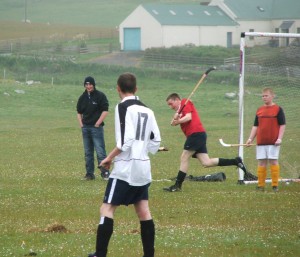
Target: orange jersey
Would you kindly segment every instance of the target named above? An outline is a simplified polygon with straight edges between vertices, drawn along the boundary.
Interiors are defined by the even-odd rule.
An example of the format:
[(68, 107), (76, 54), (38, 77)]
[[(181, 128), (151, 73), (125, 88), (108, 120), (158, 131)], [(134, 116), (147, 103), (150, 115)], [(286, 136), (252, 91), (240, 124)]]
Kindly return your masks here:
[(257, 144), (260, 145), (274, 145), (278, 137), (280, 125), (284, 125), (285, 123), (285, 118), (284, 113), (281, 107), (275, 104), (276, 105), (268, 106), (262, 106), (257, 110), (256, 115), (254, 126), (257, 126)]

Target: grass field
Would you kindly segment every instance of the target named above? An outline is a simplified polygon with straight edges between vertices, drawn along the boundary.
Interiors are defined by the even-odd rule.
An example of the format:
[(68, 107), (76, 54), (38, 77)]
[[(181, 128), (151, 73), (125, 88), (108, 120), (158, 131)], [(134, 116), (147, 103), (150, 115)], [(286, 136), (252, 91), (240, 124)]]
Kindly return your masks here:
[[(84, 171), (83, 151), (81, 133), (76, 120), (76, 102), (83, 89), (81, 85), (57, 85), (43, 84), (27, 86), (10, 81), (0, 81), (0, 189), (1, 199), (0, 256), (25, 256), (33, 252), (40, 256), (48, 257), (83, 256), (94, 250), (96, 229), (99, 218), (99, 205), (102, 199), (106, 183), (99, 178), (91, 182), (81, 181)], [(171, 184), (167, 179), (176, 176), (184, 138), (179, 128), (170, 127), (169, 123), (173, 113), (165, 104), (165, 97), (172, 92), (177, 92), (186, 97), (190, 92), (195, 83), (177, 80), (148, 78), (141, 75), (138, 79), (139, 90), (138, 94), (145, 103), (155, 111), (163, 139), (162, 144), (170, 148), (170, 152), (162, 152), (152, 156), (153, 183), (150, 188), (150, 205), (156, 225), (156, 257), (243, 256), (247, 257), (276, 256), (300, 256), (300, 220), (299, 216), (300, 204), (300, 188), (298, 183), (280, 184), (280, 193), (274, 194), (268, 186), (266, 193), (255, 192), (255, 185), (237, 186), (237, 171), (234, 167), (204, 169), (194, 159), (190, 167), (190, 174), (199, 176), (222, 171), (226, 173), (227, 178), (225, 182), (208, 183), (202, 182), (185, 182), (181, 193), (164, 193), (162, 188)], [(218, 141), (220, 134), (226, 138), (234, 138), (238, 131), (238, 104), (225, 99), (224, 93), (235, 89), (231, 86), (226, 87), (216, 84), (204, 83), (192, 98), (199, 110), (208, 134), (208, 147), (211, 157), (222, 157), (229, 158), (237, 155), (236, 149), (222, 148)], [(138, 222), (132, 207), (122, 207), (117, 210), (115, 218), (115, 229), (109, 248), (109, 256), (116, 257), (125, 256), (142, 256)], [(119, 74), (104, 73), (98, 76), (102, 80), (101, 89), (107, 94), (111, 105), (110, 114), (106, 120), (105, 135), (108, 152), (114, 147), (113, 122), (113, 107), (119, 100), (115, 91), (116, 78)], [(256, 160), (247, 160), (247, 165), (255, 165)], [(15, 89), (24, 90), (26, 94), (16, 94)], [(245, 151), (256, 151), (250, 148)]]
[(25, 14), (31, 23), (70, 24), (84, 26), (91, 26), (114, 27), (118, 25), (124, 18), (140, 4), (148, 1), (140, 1), (132, 0), (128, 1), (114, 0), (110, 1), (96, 0), (87, 0), (83, 1), (77, 0), (63, 0), (65, 1), (57, 0), (48, 1), (30, 0), (23, 1), (13, 0), (3, 0), (1, 3), (2, 7), (0, 11), (1, 20), (16, 21), (21, 21), (25, 19)]
[[(125, 68), (99, 67), (95, 65), (77, 66), (66, 63), (50, 64), (11, 58), (0, 67), (6, 69), (8, 79), (0, 81), (0, 256), (27, 256), (62, 257), (78, 257), (94, 251), (96, 230), (99, 219), (99, 209), (106, 183), (99, 178), (91, 182), (81, 181), (84, 174), (84, 162), (81, 132), (76, 119), (76, 102), (83, 89), (81, 81), (90, 70), (96, 77), (97, 86), (107, 94), (111, 107), (105, 128), (107, 152), (114, 147), (113, 109), (119, 100), (115, 90), (116, 78)], [(255, 192), (255, 185), (237, 186), (237, 170), (233, 167), (204, 169), (194, 159), (191, 164), (189, 174), (198, 176), (219, 172), (225, 172), (228, 180), (219, 183), (185, 182), (181, 193), (167, 194), (161, 189), (174, 183), (167, 180), (176, 176), (184, 138), (180, 130), (169, 125), (173, 112), (165, 105), (165, 97), (175, 91), (186, 97), (195, 85), (197, 79), (179, 80), (181, 71), (173, 72), (152, 71), (135, 69), (138, 75), (139, 95), (142, 101), (154, 110), (162, 135), (162, 144), (169, 148), (170, 152), (162, 152), (152, 156), (152, 171), (154, 180), (150, 188), (150, 206), (156, 225), (156, 257), (231, 257), (300, 256), (300, 187), (298, 183), (280, 184), (280, 193), (274, 194), (268, 186), (266, 193)], [(0, 40), (5, 39), (39, 36), (68, 32), (75, 34), (90, 31), (97, 31), (98, 27), (115, 27), (141, 2), (171, 2), (167, 1), (145, 1), (55, 0), (49, 1), (27, 0), (27, 14), (32, 24), (19, 23), (24, 17), (24, 1), (2, 0), (0, 11)], [(232, 142), (238, 137), (238, 104), (224, 98), (224, 93), (238, 90), (232, 83), (225, 85), (210, 83), (210, 76), (193, 97), (193, 101), (199, 109), (204, 124), (208, 132), (208, 148), (211, 157), (231, 158), (237, 156), (237, 149), (221, 147), (217, 139), (221, 136)], [(115, 215), (115, 229), (109, 248), (109, 257), (142, 257), (138, 222), (132, 207), (120, 207)], [(285, 140), (282, 154), (290, 154), (299, 159), (299, 148)], [(43, 81), (30, 87), (14, 81), (24, 80), (27, 72), (31, 79)], [(256, 165), (254, 158), (248, 158), (245, 163), (253, 169)], [(254, 156), (255, 148), (246, 148), (248, 156)], [(16, 89), (24, 90), (25, 94), (15, 93)], [(283, 170), (282, 176), (290, 175), (287, 170)], [(54, 75), (55, 86), (49, 83)], [(177, 2), (197, 2), (193, 1), (172, 1)]]

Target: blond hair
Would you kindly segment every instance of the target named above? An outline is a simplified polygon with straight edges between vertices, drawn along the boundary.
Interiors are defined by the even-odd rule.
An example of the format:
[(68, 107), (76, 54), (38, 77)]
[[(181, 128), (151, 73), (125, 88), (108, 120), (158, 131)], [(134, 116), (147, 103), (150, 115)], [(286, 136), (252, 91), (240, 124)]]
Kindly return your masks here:
[(272, 95), (274, 95), (274, 93), (273, 89), (269, 87), (265, 87), (262, 91), (263, 93), (268, 92)]

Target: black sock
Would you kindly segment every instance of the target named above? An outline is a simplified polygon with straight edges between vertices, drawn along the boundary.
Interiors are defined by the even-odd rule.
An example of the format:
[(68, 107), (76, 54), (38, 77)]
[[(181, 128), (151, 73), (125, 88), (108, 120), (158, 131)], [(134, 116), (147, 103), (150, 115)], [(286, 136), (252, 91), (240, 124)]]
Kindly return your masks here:
[(176, 186), (177, 184), (180, 188), (186, 176), (186, 173), (183, 172), (179, 170), (176, 180)]
[[(106, 217), (101, 217), (101, 221), (99, 225), (98, 225), (96, 241), (96, 253), (97, 257), (106, 257), (107, 253), (107, 250), (110, 239), (113, 232), (113, 219)], [(102, 223), (102, 219), (104, 219), (103, 221)]]
[(144, 254), (144, 257), (154, 257), (154, 249), (155, 231), (155, 226), (153, 220), (154, 219), (150, 219), (152, 220), (140, 221), (141, 229), (141, 236)]
[(227, 159), (219, 158), (219, 161), (218, 166), (237, 166), (237, 162), (236, 159)]

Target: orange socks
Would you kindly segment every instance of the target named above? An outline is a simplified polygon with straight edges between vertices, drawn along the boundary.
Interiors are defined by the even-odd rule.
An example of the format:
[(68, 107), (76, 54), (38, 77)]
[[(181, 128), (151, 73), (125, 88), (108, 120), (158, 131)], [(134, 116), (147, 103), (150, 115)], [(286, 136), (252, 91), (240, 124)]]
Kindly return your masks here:
[[(265, 182), (267, 174), (267, 170), (266, 167), (260, 166), (259, 165), (257, 169), (258, 183), (258, 187), (265, 187)], [(280, 169), (279, 165), (270, 165), (271, 174), (272, 182), (272, 187), (278, 187), (278, 183), (279, 179)]]
[(257, 169), (258, 183), (258, 187), (265, 187), (265, 182), (267, 174), (267, 170), (266, 167), (260, 166), (259, 165)]
[(272, 187), (276, 186), (277, 188), (278, 186), (279, 176), (280, 170), (279, 165), (271, 165), (270, 167), (271, 173), (272, 183)]

